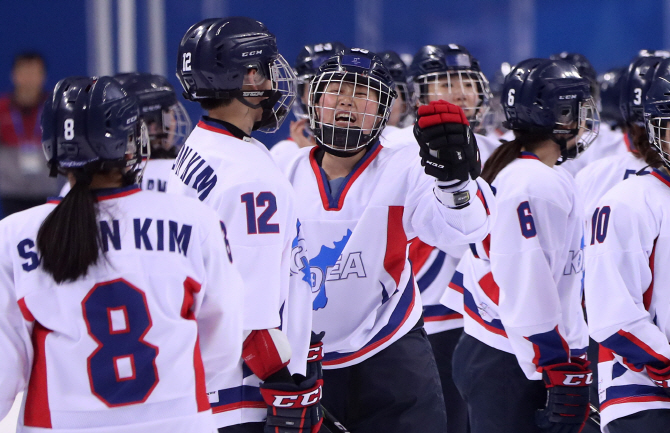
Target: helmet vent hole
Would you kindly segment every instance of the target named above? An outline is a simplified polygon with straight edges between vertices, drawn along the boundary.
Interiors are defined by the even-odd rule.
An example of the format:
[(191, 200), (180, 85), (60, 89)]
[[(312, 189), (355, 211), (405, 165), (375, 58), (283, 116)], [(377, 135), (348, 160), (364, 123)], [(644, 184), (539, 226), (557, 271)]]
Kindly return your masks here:
[(90, 90), (92, 86), (90, 84), (85, 88), (84, 92), (88, 93)]

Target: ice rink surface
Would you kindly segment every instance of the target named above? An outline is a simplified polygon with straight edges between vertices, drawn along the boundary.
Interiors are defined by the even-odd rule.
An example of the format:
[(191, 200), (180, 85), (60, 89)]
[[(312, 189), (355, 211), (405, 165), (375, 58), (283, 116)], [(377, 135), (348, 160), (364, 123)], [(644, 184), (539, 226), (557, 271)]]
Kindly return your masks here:
[(0, 423), (0, 433), (14, 433), (16, 430), (17, 418), (18, 418), (20, 406), (23, 394), (21, 392), (17, 397), (13, 406), (9, 413)]

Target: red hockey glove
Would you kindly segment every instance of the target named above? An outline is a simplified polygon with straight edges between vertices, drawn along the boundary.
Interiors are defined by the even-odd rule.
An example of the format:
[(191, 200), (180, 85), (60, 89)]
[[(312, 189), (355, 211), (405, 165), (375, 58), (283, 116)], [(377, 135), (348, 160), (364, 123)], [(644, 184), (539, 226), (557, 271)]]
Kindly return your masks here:
[(325, 334), (324, 330), (318, 334), (317, 334), (312, 331), (311, 335), (310, 346), (307, 358), (307, 376), (310, 377), (315, 375), (317, 379), (323, 379), (322, 366), (322, 362), (324, 355), (323, 344), (321, 341)]
[(317, 379), (314, 374), (306, 378), (296, 374), (293, 378), (293, 383), (271, 383), (265, 382), (260, 385), (260, 391), (263, 398), (268, 407), (268, 413), (264, 433), (318, 433), (321, 426), (323, 414), (320, 402), (322, 395), (323, 379)]
[(647, 365), (646, 369), (649, 376), (656, 385), (660, 387), (670, 396), (670, 366), (663, 369), (657, 369), (651, 366)]
[(427, 174), (441, 181), (449, 181), (458, 180), (463, 183), (468, 180), (468, 176), (473, 180), (481, 174), (481, 162), (475, 137), (470, 128), (469, 123), (463, 111), (459, 106), (441, 100), (432, 102), (430, 104), (419, 107), (414, 128), (414, 134), (420, 147), (421, 162)]
[(589, 398), (589, 386), (592, 382), (592, 373), (589, 367), (590, 362), (582, 359), (572, 359), (572, 362), (552, 365), (542, 369), (543, 380), (547, 389), (547, 400), (545, 409), (538, 410), (536, 414), (536, 423), (544, 432), (553, 433), (580, 433), (590, 413)]

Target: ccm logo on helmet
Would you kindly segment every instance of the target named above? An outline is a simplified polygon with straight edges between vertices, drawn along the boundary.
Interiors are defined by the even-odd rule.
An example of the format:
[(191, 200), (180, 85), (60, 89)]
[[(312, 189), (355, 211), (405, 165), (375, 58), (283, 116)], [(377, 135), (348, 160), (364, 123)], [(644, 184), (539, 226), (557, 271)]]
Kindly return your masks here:
[(563, 385), (570, 386), (582, 386), (590, 384), (593, 382), (593, 377), (591, 372), (587, 374), (565, 374), (565, 377), (563, 381)]
[(256, 51), (251, 51), (242, 53), (241, 57), (246, 57), (255, 55), (259, 55), (262, 54), (262, 50), (258, 50)]
[(136, 122), (138, 117), (137, 115), (136, 115), (132, 117), (128, 119), (127, 118), (126, 125)]
[(274, 396), (274, 400), (271, 406), (285, 408), (297, 408), (309, 406), (316, 404), (321, 398), (322, 387), (320, 385), (319, 387), (307, 393), (296, 395), (288, 395)]
[(576, 93), (571, 95), (560, 95), (558, 99), (561, 100), (567, 100), (576, 99), (577, 97)]

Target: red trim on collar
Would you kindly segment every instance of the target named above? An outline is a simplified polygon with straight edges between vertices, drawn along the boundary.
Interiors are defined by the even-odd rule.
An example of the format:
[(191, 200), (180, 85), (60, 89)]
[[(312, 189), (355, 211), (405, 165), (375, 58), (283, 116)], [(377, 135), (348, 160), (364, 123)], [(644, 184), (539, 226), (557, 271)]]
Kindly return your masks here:
[(383, 147), (380, 143), (377, 147), (367, 158), (365, 162), (358, 167), (348, 180), (345, 187), (340, 195), (338, 202), (337, 207), (331, 208), (329, 204), (328, 195), (326, 192), (320, 167), (316, 161), (315, 152), (319, 149), (316, 145), (310, 152), (309, 159), (317, 181), (323, 206), (326, 211), (338, 211), (342, 209), (346, 195), (355, 181), (377, 156)]
[(102, 194), (96, 197), (96, 198), (98, 202), (127, 196), (140, 192), (141, 190), (138, 185), (136, 187), (110, 194)]
[(522, 159), (531, 159), (540, 160), (538, 156), (533, 153), (529, 152), (522, 151), (520, 154), (519, 158)]
[(233, 134), (225, 129), (221, 128), (218, 128), (207, 124), (201, 120), (197, 123), (197, 127), (213, 132), (219, 133), (221, 134), (230, 136), (236, 138)]
[(651, 175), (655, 177), (665, 184), (666, 186), (670, 187), (670, 180), (664, 176), (656, 170), (653, 170), (651, 174)]

